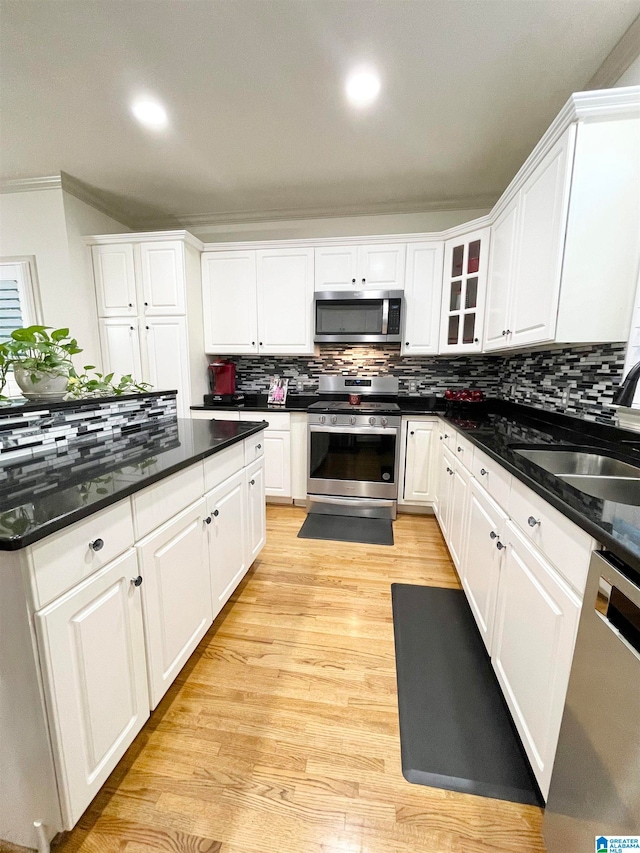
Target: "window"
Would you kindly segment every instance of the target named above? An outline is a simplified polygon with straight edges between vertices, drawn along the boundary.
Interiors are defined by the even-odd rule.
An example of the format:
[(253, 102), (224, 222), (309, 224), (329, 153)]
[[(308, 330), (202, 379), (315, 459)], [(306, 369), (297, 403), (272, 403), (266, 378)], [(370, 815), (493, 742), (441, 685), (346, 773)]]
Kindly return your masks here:
[[(0, 341), (6, 340), (13, 330), (25, 326), (41, 323), (42, 319), (35, 283), (35, 269), (34, 262), (29, 259), (6, 262), (0, 262)], [(7, 379), (7, 385), (2, 393), (6, 396), (19, 396), (20, 392), (11, 374)]]

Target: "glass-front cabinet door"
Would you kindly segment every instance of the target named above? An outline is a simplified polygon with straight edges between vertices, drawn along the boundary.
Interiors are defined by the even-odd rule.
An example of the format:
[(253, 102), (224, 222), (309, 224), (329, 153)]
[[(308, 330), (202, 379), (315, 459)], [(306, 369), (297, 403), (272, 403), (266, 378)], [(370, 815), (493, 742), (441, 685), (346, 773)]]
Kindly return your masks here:
[(440, 331), (440, 353), (477, 352), (482, 351), (482, 336), (487, 276), (490, 228), (485, 228), (445, 242), (445, 249), (442, 311)]

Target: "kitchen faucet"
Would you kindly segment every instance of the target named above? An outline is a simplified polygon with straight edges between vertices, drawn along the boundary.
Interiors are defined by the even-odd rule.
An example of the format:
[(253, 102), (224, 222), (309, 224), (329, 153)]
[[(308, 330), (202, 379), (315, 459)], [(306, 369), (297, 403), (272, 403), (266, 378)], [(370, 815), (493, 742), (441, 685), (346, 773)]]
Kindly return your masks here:
[(616, 390), (613, 397), (613, 403), (620, 406), (631, 407), (635, 394), (637, 385), (640, 378), (640, 361), (629, 370), (625, 379)]

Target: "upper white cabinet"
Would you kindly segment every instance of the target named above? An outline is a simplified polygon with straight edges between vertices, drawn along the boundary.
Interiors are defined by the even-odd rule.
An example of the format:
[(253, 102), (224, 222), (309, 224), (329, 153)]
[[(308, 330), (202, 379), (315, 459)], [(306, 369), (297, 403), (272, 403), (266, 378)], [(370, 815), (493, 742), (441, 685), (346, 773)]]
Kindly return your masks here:
[(481, 352), (486, 290), (490, 228), (485, 228), (467, 234), (462, 237), (448, 240), (445, 244), (439, 353)]
[(485, 322), (484, 351), (504, 348), (510, 334), (509, 321), (514, 259), (516, 248), (518, 217), (518, 200), (516, 196), (500, 215), (492, 227), (490, 264), (488, 280), (488, 291)]
[(199, 243), (186, 232), (165, 232), (165, 236), (172, 236), (176, 239), (151, 239), (150, 235), (106, 235), (87, 238), (91, 248), (99, 318), (103, 373), (130, 374), (137, 380), (148, 382), (157, 390), (178, 390), (177, 404), (179, 417), (188, 417), (191, 403), (200, 403), (207, 390), (207, 361), (204, 351)]
[(401, 355), (414, 355), (437, 354), (439, 346), (440, 310), (441, 303), (444, 244), (442, 240), (437, 242), (410, 243), (407, 247), (404, 310), (404, 334), (401, 350)]
[(315, 291), (348, 290), (396, 290), (404, 288), (406, 244), (391, 244), (353, 245), (316, 247), (315, 252)]
[(313, 249), (279, 249), (219, 252), (205, 252), (202, 256), (203, 299), (206, 352), (212, 354), (249, 354), (253, 353), (301, 355), (313, 353), (312, 313), (313, 293)]

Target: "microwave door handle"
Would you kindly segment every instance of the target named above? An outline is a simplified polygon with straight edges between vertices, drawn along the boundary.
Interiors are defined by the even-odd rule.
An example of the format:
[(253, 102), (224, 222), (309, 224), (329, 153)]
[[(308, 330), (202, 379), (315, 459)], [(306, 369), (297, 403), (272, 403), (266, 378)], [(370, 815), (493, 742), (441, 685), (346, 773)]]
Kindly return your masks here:
[(388, 325), (389, 303), (389, 299), (385, 297), (382, 301), (382, 322), (381, 335), (388, 335)]

